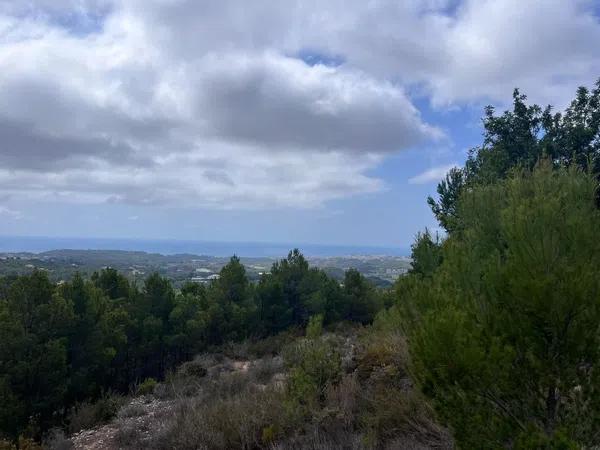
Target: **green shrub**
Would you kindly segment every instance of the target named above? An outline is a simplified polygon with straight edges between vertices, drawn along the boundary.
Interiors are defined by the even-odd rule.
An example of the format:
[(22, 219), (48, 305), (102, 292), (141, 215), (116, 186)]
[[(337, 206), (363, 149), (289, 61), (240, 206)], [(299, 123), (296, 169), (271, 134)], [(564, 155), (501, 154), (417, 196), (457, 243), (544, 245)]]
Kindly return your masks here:
[(522, 433), (516, 441), (514, 446), (515, 450), (577, 450), (581, 448), (577, 443), (567, 437), (562, 431), (558, 430), (551, 436), (547, 436), (546, 434), (531, 428)]
[(289, 347), (285, 353), (284, 358), (289, 369), (288, 390), (291, 398), (302, 403), (309, 403), (314, 400), (322, 400), (328, 386), (337, 382), (341, 376), (341, 356), (333, 342), (325, 337), (316, 339), (301, 339), (295, 344)]
[(262, 444), (267, 445), (272, 444), (275, 439), (277, 435), (278, 434), (279, 434), (273, 425), (269, 425), (262, 429), (262, 435), (261, 440)]
[(311, 316), (307, 325), (306, 330), (306, 337), (309, 339), (316, 339), (322, 335), (323, 327), (323, 314), (318, 314), (320, 315)]
[(595, 204), (597, 181), (594, 177), (572, 170), (554, 170), (547, 161), (532, 172), (517, 172), (505, 181), (466, 190), (460, 198), (455, 230), (442, 245), (442, 263), (429, 282), (415, 286), (421, 293), (413, 297), (415, 318), (408, 326), (413, 369), (424, 392), (431, 397), (442, 418), (452, 426), (459, 445), (466, 447), (498, 447), (520, 441), (525, 448), (569, 448), (571, 442), (590, 447), (600, 445), (600, 392), (598, 388), (600, 301), (600, 239), (600, 212)]
[(207, 376), (207, 369), (204, 365), (197, 361), (191, 361), (182, 365), (180, 370), (183, 375), (192, 377), (201, 378)]
[(139, 395), (149, 395), (153, 393), (158, 383), (157, 382), (154, 378), (146, 378), (142, 383), (137, 386), (136, 390), (136, 394)]

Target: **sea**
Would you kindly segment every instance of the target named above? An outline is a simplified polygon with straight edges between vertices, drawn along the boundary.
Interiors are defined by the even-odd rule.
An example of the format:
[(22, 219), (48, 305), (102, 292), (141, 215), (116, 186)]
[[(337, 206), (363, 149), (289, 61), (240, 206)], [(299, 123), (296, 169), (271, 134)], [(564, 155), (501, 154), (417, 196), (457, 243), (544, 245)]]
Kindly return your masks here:
[(223, 242), (192, 240), (163, 240), (108, 238), (85, 238), (26, 236), (0, 236), (0, 252), (22, 252), (39, 253), (47, 251), (68, 249), (79, 250), (111, 250), (140, 251), (165, 255), (180, 254), (188, 254), (224, 257), (234, 255), (249, 257), (284, 257), (292, 248), (299, 248), (303, 254), (310, 257), (361, 256), (409, 256), (410, 248), (343, 245), (329, 245), (302, 243), (230, 242)]

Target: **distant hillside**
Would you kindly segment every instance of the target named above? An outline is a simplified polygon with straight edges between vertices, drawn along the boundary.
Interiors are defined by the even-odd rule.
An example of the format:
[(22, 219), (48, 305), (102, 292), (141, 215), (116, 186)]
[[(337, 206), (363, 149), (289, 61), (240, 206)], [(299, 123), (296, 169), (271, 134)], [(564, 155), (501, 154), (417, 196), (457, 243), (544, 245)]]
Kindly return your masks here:
[[(202, 281), (215, 274), (228, 262), (228, 257), (197, 255), (188, 253), (168, 254), (150, 253), (141, 251), (109, 250), (58, 249), (35, 253), (30, 252), (12, 253), (0, 253), (0, 275), (21, 275), (29, 273), (35, 268), (47, 271), (54, 282), (71, 278), (74, 273), (79, 272), (88, 277), (94, 272), (106, 267), (112, 267), (123, 273), (131, 280), (139, 280), (153, 272), (157, 272), (167, 277), (178, 286), (187, 281)], [(388, 286), (409, 268), (410, 262), (409, 258), (394, 256), (345, 256), (341, 257), (308, 257), (311, 264), (322, 269), (329, 275), (339, 280), (343, 279), (344, 272), (352, 267), (356, 269), (378, 286)], [(262, 273), (268, 272), (276, 259), (269, 257), (241, 257), (242, 262), (247, 268), (250, 279), (257, 281)]]

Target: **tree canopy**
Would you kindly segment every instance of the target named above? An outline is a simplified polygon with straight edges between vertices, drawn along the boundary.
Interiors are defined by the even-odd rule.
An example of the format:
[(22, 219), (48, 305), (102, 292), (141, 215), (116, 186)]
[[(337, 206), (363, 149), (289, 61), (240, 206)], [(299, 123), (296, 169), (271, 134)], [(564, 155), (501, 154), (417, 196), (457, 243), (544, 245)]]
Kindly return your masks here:
[(438, 199), (428, 198), (429, 205), (447, 234), (443, 242), (426, 231), (418, 235), (412, 248), (412, 270), (395, 284), (397, 326), (407, 333), (415, 377), (443, 420), (453, 429), (458, 445), (467, 448), (576, 448), (600, 444), (600, 380), (598, 376), (600, 332), (600, 278), (598, 271), (600, 248), (596, 233), (600, 224), (598, 205), (598, 181), (600, 177), (600, 80), (592, 91), (582, 87), (568, 108), (561, 114), (526, 103), (526, 97), (515, 89), (512, 110), (497, 116), (493, 107), (486, 108), (483, 120), (484, 134), (483, 144), (471, 150), (464, 168), (453, 168), (438, 185)]
[(0, 392), (0, 435), (15, 441), (22, 434), (37, 438), (52, 426), (62, 424), (72, 406), (81, 401), (98, 399), (108, 389), (126, 392), (134, 384), (150, 377), (161, 378), (169, 368), (212, 346), (254, 337), (263, 337), (295, 326), (304, 327), (311, 316), (320, 315), (329, 323), (340, 320), (371, 321), (379, 307), (379, 292), (357, 271), (348, 272), (345, 288), (318, 269), (310, 268), (304, 256), (296, 248), (285, 258), (274, 263), (270, 273), (264, 275), (256, 285), (250, 282), (239, 258), (235, 255), (220, 271), (219, 278), (206, 285), (189, 282), (176, 292), (169, 280), (155, 273), (150, 275), (140, 287), (131, 284), (122, 274), (109, 267), (85, 279), (77, 273), (69, 282), (53, 284), (44, 271), (36, 271), (29, 275), (0, 280)]
[(464, 168), (453, 168), (437, 186), (438, 198), (428, 197), (428, 203), (439, 222), (447, 231), (451, 231), (457, 227), (457, 202), (462, 191), (481, 184), (489, 184), (506, 177), (514, 166), (531, 169), (542, 158), (547, 158), (555, 167), (574, 165), (600, 176), (600, 78), (593, 89), (579, 88), (574, 99), (564, 112), (553, 112), (552, 106), (542, 108), (536, 104), (528, 105), (526, 95), (522, 94), (516, 88), (513, 94), (513, 109), (497, 116), (494, 107), (488, 106), (482, 119), (484, 131), (482, 144), (471, 149)]

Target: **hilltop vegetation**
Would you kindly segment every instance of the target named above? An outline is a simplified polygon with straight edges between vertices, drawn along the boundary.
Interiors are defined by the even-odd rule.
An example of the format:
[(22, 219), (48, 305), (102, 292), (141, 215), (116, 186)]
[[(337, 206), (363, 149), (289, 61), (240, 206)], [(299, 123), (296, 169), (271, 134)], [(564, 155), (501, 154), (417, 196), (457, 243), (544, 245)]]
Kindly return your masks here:
[(85, 280), (78, 275), (68, 282), (57, 285), (50, 282), (45, 272), (35, 271), (30, 275), (2, 279), (0, 283), (0, 337), (2, 341), (0, 390), (3, 407), (0, 417), (0, 429), (14, 440), (23, 433), (38, 438), (51, 427), (62, 424), (68, 417), (69, 409), (78, 402), (97, 399), (110, 389), (126, 393), (134, 384), (150, 377), (162, 379), (167, 369), (201, 351), (228, 342), (267, 336), (297, 326), (303, 327), (311, 316), (322, 315), (326, 324), (344, 320), (368, 323), (383, 305), (383, 294), (374, 288), (355, 269), (347, 272), (342, 286), (319, 269), (311, 269), (301, 253), (295, 250), (284, 259), (273, 264), (270, 274), (263, 276), (258, 284), (250, 284), (239, 258), (235, 257), (220, 271), (220, 278), (209, 285), (189, 283), (176, 293), (169, 281), (157, 274), (150, 275), (140, 290), (114, 269), (106, 269)]
[(486, 112), (484, 145), (472, 151), (465, 168), (453, 170), (439, 186), (440, 201), (428, 201), (449, 235), (442, 243), (427, 232), (419, 236), (413, 248), (413, 272), (395, 285), (397, 303), (386, 315), (407, 334), (415, 378), (442, 418), (451, 428), (460, 447), (571, 448), (600, 445), (600, 381), (599, 374), (600, 278), (598, 273), (600, 249), (596, 233), (600, 225), (598, 206), (598, 179), (600, 172), (600, 81), (592, 92), (582, 87), (564, 115), (525, 104), (525, 97), (514, 91), (514, 110), (497, 117), (490, 107)]
[[(412, 250), (412, 269), (389, 290), (375, 289), (357, 270), (346, 271), (342, 285), (314, 267), (295, 249), (255, 283), (250, 282), (239, 259), (234, 256), (210, 285), (187, 284), (176, 292), (167, 279), (151, 274), (140, 290), (114, 269), (107, 269), (86, 280), (79, 276), (61, 285), (52, 284), (42, 272), (2, 280), (0, 284), (0, 403), (0, 428), (8, 440), (28, 444), (27, 438), (41, 439), (53, 425), (77, 430), (98, 421), (106, 421), (118, 411), (113, 439), (116, 446), (136, 448), (465, 448), (568, 449), (600, 446), (600, 257), (598, 193), (600, 166), (600, 83), (591, 93), (582, 87), (564, 115), (525, 104), (525, 97), (515, 92), (513, 110), (496, 117), (492, 109), (486, 110), (484, 144), (472, 151), (465, 168), (453, 170), (438, 188), (440, 198), (429, 202), (447, 234), (443, 240), (426, 230), (418, 235)], [(163, 403), (164, 426), (153, 429), (143, 418), (147, 409), (136, 400), (121, 407), (107, 391), (132, 392)]]

